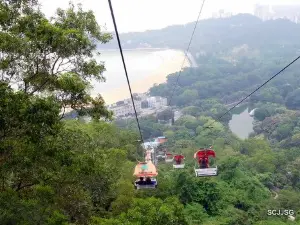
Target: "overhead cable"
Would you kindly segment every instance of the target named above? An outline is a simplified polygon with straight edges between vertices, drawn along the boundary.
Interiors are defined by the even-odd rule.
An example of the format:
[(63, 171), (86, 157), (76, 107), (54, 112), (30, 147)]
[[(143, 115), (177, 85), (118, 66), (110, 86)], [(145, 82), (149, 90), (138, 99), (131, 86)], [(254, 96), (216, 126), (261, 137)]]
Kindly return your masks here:
[(300, 59), (300, 56), (299, 56), (296, 58), (287, 65), (282, 69), (274, 75), (261, 85), (252, 92), (249, 94), (244, 98), (232, 107), (223, 114), (220, 116), (214, 121), (205, 127), (209, 128), (215, 121), (220, 121), (221, 117), (222, 118), (235, 108), (256, 92), (268, 83), (273, 79), (280, 74), (289, 67), (293, 64), (298, 60)]
[(114, 14), (113, 8), (112, 5), (111, 0), (108, 0), (109, 5), (112, 18), (116, 35), (120, 52), (126, 77), (129, 90), (131, 97), (132, 102), (135, 115), (137, 123), (140, 136), (142, 143), (144, 143), (143, 137), (139, 121), (135, 105), (133, 96), (129, 79), (125, 62), (122, 48), (117, 27), (116, 20)]
[(201, 7), (199, 11), (198, 15), (193, 31), (189, 41), (189, 43), (185, 52), (185, 55), (182, 63), (181, 68), (177, 77), (176, 81), (173, 85), (173, 89), (172, 93), (170, 97), (169, 105), (171, 105), (171, 101), (173, 97), (175, 90), (178, 84), (179, 78), (181, 74), (185, 61), (188, 56), (187, 56), (192, 40), (194, 36), (194, 34), (196, 30), (196, 28), (198, 24), (200, 17), (201, 16), (204, 5), (204, 4), (206, 0), (203, 0), (202, 3)]

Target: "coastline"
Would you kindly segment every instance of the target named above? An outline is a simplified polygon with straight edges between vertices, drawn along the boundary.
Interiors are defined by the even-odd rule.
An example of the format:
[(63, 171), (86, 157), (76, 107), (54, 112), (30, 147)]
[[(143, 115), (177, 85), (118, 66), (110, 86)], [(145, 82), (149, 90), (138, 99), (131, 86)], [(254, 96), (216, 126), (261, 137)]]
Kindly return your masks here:
[[(183, 53), (185, 52), (181, 49), (177, 49), (163, 48), (128, 48), (126, 49), (126, 48), (121, 50), (126, 51), (149, 51), (153, 52), (158, 51), (170, 50), (181, 51)], [(189, 52), (187, 52), (187, 58), (189, 62), (189, 67), (193, 67), (195, 68), (199, 66), (195, 60), (194, 56)], [(97, 49), (101, 52), (114, 52), (118, 51), (119, 53), (119, 49), (117, 48), (115, 49)]]
[[(168, 75), (179, 71), (181, 68), (182, 63), (185, 56), (184, 52), (181, 51), (171, 56), (166, 55), (164, 59), (164, 63), (144, 78), (136, 81), (131, 81), (131, 88), (133, 93), (143, 93), (148, 92), (151, 87), (155, 84), (160, 84), (166, 82), (166, 80)], [(117, 87), (107, 91), (100, 92), (104, 99), (106, 104), (112, 104), (123, 99), (130, 98), (130, 94), (129, 89), (126, 82), (121, 87)], [(188, 60), (185, 60), (184, 67), (191, 67), (191, 62), (188, 56)], [(143, 49), (146, 50), (156, 51), (167, 50), (171, 50), (180, 51), (173, 49), (155, 49)], [(94, 90), (92, 96), (96, 95), (97, 90)], [(112, 51), (114, 50), (109, 50)]]

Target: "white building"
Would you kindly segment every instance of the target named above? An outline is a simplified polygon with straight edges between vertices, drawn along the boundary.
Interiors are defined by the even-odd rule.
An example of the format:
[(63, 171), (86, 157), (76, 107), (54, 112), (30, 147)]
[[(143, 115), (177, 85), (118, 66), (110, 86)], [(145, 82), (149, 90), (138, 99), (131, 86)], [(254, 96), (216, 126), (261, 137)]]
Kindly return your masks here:
[[(114, 104), (109, 107), (109, 110), (113, 111), (114, 115), (114, 116), (119, 117), (123, 117), (127, 116), (134, 115), (135, 112), (134, 111), (133, 105), (131, 101), (124, 100), (124, 101), (117, 103)], [(135, 106), (137, 113), (140, 113), (141, 111), (141, 101), (135, 101)]]
[(151, 108), (160, 108), (164, 106), (167, 106), (167, 98), (160, 97), (156, 96), (157, 97), (151, 97), (147, 98), (148, 104), (150, 109)]
[(146, 142), (142, 144), (142, 147), (146, 149), (149, 147), (151, 148), (155, 148), (159, 146), (160, 143), (158, 142)]
[[(162, 97), (148, 97), (148, 99), (146, 94), (134, 94), (134, 102), (136, 110), (138, 114), (144, 113), (148, 114), (155, 113), (153, 112), (149, 112), (149, 110), (155, 110), (160, 109), (167, 105), (167, 99)], [(108, 105), (108, 109), (114, 112), (114, 116), (117, 117), (122, 117), (133, 116), (134, 114), (134, 110), (131, 98), (117, 102), (109, 106)], [(142, 102), (146, 100), (148, 103), (148, 109), (142, 109)]]
[(254, 15), (262, 19), (263, 20), (285, 19), (286, 19), (290, 20), (296, 23), (299, 23), (300, 17), (300, 3), (293, 5), (260, 5), (258, 4), (255, 6)]

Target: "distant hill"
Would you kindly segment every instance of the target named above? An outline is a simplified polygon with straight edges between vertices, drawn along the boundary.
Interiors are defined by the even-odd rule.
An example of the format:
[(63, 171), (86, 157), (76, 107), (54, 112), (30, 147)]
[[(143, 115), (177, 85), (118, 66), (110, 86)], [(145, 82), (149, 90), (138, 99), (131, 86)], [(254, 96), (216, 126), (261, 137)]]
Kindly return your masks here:
[[(285, 53), (289, 52), (288, 49), (295, 53), (300, 47), (300, 25), (287, 20), (281, 19), (276, 20), (264, 21), (250, 14), (241, 14), (228, 18), (209, 19), (199, 21), (192, 44), (190, 49), (192, 53), (222, 53), (231, 51), (236, 47), (246, 45), (248, 49), (257, 49), (266, 52), (273, 47), (279, 48), (284, 48)], [(140, 48), (144, 47), (163, 48), (185, 49), (187, 45), (194, 27), (195, 22), (184, 25), (178, 25), (170, 26), (160, 30), (151, 30), (143, 32), (125, 33), (120, 35), (123, 48)], [(118, 47), (115, 39), (108, 44), (98, 46), (101, 48), (114, 48)]]

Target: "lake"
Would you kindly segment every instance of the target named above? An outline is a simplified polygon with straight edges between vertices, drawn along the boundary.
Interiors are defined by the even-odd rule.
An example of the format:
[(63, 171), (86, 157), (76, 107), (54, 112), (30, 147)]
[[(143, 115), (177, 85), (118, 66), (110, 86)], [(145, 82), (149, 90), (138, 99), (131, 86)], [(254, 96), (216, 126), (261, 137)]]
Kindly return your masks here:
[(229, 123), (229, 126), (232, 132), (238, 136), (239, 138), (244, 139), (248, 138), (249, 135), (252, 131), (253, 133), (253, 124), (254, 118), (249, 115), (248, 108), (246, 104), (245, 106), (241, 106), (236, 108), (233, 110), (232, 111), (232, 118)]
[[(159, 84), (165, 82), (167, 75), (174, 73), (180, 70), (184, 58), (184, 54), (181, 50), (163, 49), (138, 49), (136, 50), (124, 50), (123, 52), (130, 82), (133, 93), (143, 93), (148, 91), (155, 83)], [(99, 50), (101, 55), (97, 57), (97, 61), (105, 63), (106, 70), (103, 75), (106, 79), (106, 83), (92, 82), (93, 88), (90, 95), (95, 96), (100, 93), (104, 98), (107, 104), (110, 104), (126, 98), (130, 97), (129, 91), (122, 61), (119, 50)], [(185, 68), (190, 66), (189, 60), (185, 59)]]

